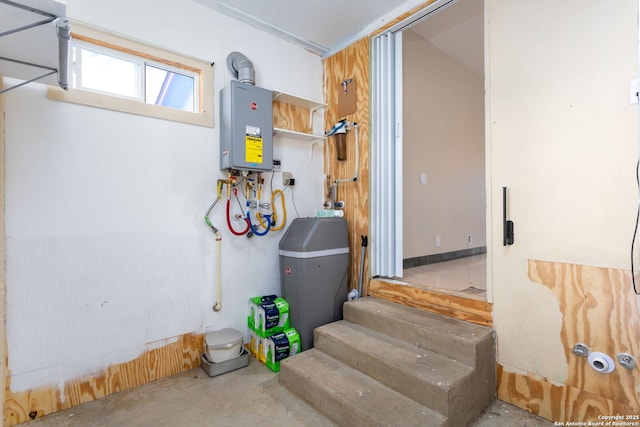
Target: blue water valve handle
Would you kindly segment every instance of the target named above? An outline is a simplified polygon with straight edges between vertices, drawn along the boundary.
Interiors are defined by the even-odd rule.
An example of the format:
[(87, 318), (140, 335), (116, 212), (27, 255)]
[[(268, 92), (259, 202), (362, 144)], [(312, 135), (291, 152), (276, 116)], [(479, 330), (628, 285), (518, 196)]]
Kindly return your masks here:
[(326, 136), (331, 136), (337, 132), (339, 130), (346, 125), (346, 119), (343, 119), (335, 125), (334, 126), (331, 130), (326, 132)]

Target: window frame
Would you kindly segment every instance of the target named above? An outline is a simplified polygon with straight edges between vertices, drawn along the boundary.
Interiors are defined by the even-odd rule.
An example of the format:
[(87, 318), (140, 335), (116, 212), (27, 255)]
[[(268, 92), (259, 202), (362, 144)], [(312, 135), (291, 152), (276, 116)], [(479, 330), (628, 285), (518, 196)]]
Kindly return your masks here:
[(127, 38), (75, 22), (71, 22), (72, 38), (81, 42), (121, 53), (125, 56), (133, 56), (152, 66), (156, 64), (168, 70), (182, 70), (194, 74), (197, 78), (197, 91), (199, 112), (191, 112), (147, 103), (143, 100), (132, 99), (90, 90), (70, 88), (66, 91), (56, 87), (49, 87), (47, 95), (49, 99), (73, 103), (161, 119), (209, 127), (214, 127), (213, 104), (213, 64), (161, 48)]
[(86, 87), (82, 82), (85, 77), (83, 71), (84, 63), (82, 52), (84, 50), (88, 51), (137, 65), (139, 69), (138, 76), (143, 74), (142, 68), (145, 63), (145, 58), (126, 53), (119, 50), (105, 47), (96, 43), (83, 40), (77, 37), (73, 37), (72, 45), (69, 49), (80, 48), (74, 55), (70, 55), (70, 62), (75, 60), (75, 64), (71, 63), (69, 68), (75, 75), (71, 80), (69, 87), (74, 89), (83, 90), (100, 93), (106, 95), (125, 98), (140, 102), (142, 93), (144, 88), (143, 79), (138, 77), (136, 83), (136, 96), (130, 96), (106, 91), (99, 89)]
[[(157, 69), (166, 72), (173, 73), (173, 74), (193, 79), (193, 90), (192, 109), (199, 109), (200, 97), (199, 98), (200, 90), (200, 78), (199, 74), (184, 68), (179, 68), (165, 64), (160, 64), (154, 61), (149, 60), (145, 60), (143, 66), (144, 83), (143, 92), (144, 103), (155, 104), (155, 102), (150, 102), (147, 98), (147, 94), (149, 87), (149, 69)], [(198, 105), (194, 105), (197, 101)], [(176, 108), (174, 107), (166, 107), (169, 108)], [(188, 111), (186, 110), (180, 109), (183, 111)]]

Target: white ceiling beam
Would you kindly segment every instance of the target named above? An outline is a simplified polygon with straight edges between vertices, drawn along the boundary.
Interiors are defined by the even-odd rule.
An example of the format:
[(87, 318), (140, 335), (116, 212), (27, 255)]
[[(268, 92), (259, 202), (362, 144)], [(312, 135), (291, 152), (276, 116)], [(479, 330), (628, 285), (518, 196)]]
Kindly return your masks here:
[(248, 24), (268, 33), (300, 45), (312, 52), (322, 56), (328, 51), (328, 48), (312, 41), (303, 38), (295, 34), (289, 32), (257, 17), (251, 15), (222, 1), (214, 1), (213, 8), (219, 12), (240, 21)]

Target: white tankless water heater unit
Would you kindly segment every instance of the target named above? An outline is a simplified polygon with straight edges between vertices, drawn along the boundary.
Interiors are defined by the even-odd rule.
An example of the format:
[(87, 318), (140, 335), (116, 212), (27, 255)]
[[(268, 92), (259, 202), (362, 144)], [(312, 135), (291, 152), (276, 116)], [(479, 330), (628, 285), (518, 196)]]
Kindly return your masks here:
[(220, 169), (225, 170), (233, 169), (244, 171), (271, 171), (273, 167), (273, 132), (272, 91), (236, 80), (232, 80), (229, 85), (222, 89), (220, 93), (221, 112), (220, 137)]

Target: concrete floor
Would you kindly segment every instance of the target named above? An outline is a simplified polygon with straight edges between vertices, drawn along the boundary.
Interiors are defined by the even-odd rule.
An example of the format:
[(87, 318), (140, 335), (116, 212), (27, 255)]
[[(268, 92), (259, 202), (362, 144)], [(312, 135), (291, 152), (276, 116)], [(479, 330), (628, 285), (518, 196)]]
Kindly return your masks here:
[[(150, 426), (192, 427), (217, 426), (302, 426), (307, 427), (336, 425), (279, 385), (277, 375), (251, 357), (248, 367), (210, 378), (200, 367), (189, 371), (133, 389), (122, 392), (21, 424), (25, 427), (104, 426)], [(506, 427), (523, 426), (546, 427), (553, 423), (500, 401), (495, 401), (472, 426), (477, 427)]]

